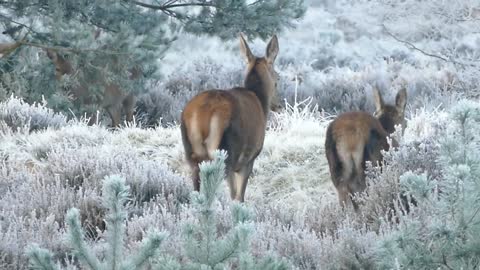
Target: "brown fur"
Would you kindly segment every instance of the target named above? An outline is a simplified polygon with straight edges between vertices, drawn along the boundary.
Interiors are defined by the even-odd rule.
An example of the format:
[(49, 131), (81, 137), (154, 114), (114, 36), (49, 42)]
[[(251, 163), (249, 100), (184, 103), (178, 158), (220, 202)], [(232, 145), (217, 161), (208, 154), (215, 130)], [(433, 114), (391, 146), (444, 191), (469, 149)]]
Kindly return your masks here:
[[(370, 161), (374, 164), (381, 163), (382, 158), (381, 150), (388, 150), (387, 136), (394, 132), (394, 125), (402, 124), (402, 129), (405, 128), (404, 110), (406, 103), (406, 90), (403, 89), (398, 92), (396, 99), (396, 105), (385, 105), (379, 91), (374, 89), (376, 109), (375, 117), (365, 112), (349, 112), (339, 115), (328, 127), (326, 135), (325, 150), (329, 166), (332, 181), (337, 191), (340, 203), (345, 206), (350, 197), (356, 193), (361, 192), (366, 189), (365, 174), (365, 165), (366, 161)], [(358, 210), (358, 205), (352, 201), (355, 210)]]
[[(133, 122), (133, 118), (136, 101), (135, 95), (126, 93), (117, 85), (113, 84), (104, 84), (104, 92), (100, 100), (95, 100), (85, 84), (84, 83), (69, 90), (73, 96), (80, 104), (87, 105), (98, 104), (107, 111), (112, 121), (111, 126), (113, 127), (117, 127), (121, 124), (122, 111), (124, 111), (126, 115), (126, 122)], [(65, 75), (73, 75), (75, 72), (70, 62), (56, 52), (51, 50), (47, 50), (47, 56), (51, 59), (55, 66), (55, 71), (56, 79), (59, 80)], [(139, 69), (132, 69), (130, 79), (138, 78), (140, 75)], [(97, 121), (96, 114), (90, 115), (89, 125), (93, 125)]]
[(191, 167), (194, 187), (196, 191), (200, 191), (200, 184), (198, 164), (203, 161), (213, 159), (213, 152), (217, 149), (227, 150), (226, 171), (232, 199), (243, 201), (248, 178), (252, 172), (254, 161), (261, 151), (263, 146), (267, 118), (271, 105), (272, 98), (275, 94), (277, 75), (273, 67), (278, 50), (278, 41), (276, 36), (272, 37), (267, 47), (266, 57), (260, 58), (253, 56), (244, 38), (240, 36), (241, 48), (248, 64), (244, 87), (239, 87), (228, 90), (210, 90), (203, 92), (192, 98), (184, 108), (181, 118), (181, 128), (183, 144), (185, 149), (186, 158)]

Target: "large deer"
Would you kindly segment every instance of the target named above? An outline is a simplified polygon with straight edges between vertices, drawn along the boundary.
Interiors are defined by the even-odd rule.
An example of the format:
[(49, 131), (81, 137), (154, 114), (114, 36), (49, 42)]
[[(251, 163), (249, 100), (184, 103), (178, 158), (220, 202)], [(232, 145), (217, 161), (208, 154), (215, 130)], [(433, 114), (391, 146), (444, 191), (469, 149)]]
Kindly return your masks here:
[(374, 164), (381, 163), (383, 157), (381, 151), (390, 149), (386, 138), (395, 131), (395, 125), (402, 124), (402, 133), (406, 123), (404, 115), (407, 97), (406, 90), (402, 89), (397, 93), (395, 105), (386, 105), (379, 91), (375, 87), (374, 92), (376, 111), (373, 116), (365, 112), (348, 112), (340, 115), (329, 125), (326, 133), (325, 150), (329, 166), (332, 182), (337, 190), (339, 201), (343, 208), (350, 199), (356, 211), (359, 206), (350, 198), (355, 194), (366, 190), (365, 171), (365, 165), (366, 161), (370, 161)]
[(244, 87), (238, 87), (227, 90), (210, 90), (202, 92), (191, 99), (184, 108), (181, 118), (181, 132), (187, 161), (191, 167), (194, 190), (198, 191), (200, 187), (199, 169), (198, 164), (203, 161), (213, 159), (215, 149), (227, 150), (226, 171), (231, 197), (239, 201), (243, 202), (248, 179), (251, 173), (256, 158), (262, 150), (265, 134), (267, 118), (269, 113), (272, 99), (276, 92), (276, 84), (278, 76), (274, 68), (274, 62), (279, 50), (278, 41), (275, 34), (267, 45), (265, 57), (257, 57), (253, 55), (244, 37), (240, 34), (240, 48), (247, 62), (247, 69)]
[[(112, 121), (111, 126), (116, 127), (121, 124), (122, 111), (124, 111), (126, 115), (126, 122), (132, 122), (133, 118), (136, 100), (135, 96), (122, 90), (118, 85), (103, 83), (104, 92), (100, 99), (96, 101), (85, 82), (80, 84), (69, 89), (74, 98), (81, 104), (88, 105), (98, 104), (107, 111)], [(71, 75), (75, 73), (75, 71), (71, 63), (55, 51), (47, 48), (46, 52), (48, 57), (51, 59), (55, 66), (55, 76), (58, 81), (65, 75)], [(132, 69), (130, 79), (133, 79), (138, 77), (140, 73), (137, 69)], [(90, 115), (89, 125), (96, 123), (96, 114)]]

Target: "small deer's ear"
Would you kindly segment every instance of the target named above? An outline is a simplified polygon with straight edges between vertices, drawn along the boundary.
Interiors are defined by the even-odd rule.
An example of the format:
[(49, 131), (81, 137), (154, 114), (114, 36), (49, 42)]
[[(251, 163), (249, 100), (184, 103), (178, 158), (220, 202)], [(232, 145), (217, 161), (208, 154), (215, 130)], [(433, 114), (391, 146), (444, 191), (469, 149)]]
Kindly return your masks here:
[(407, 97), (407, 93), (405, 88), (401, 88), (403, 89), (399, 90), (396, 96), (396, 104), (397, 110), (398, 110), (403, 113), (405, 110)]
[(242, 33), (240, 33), (240, 48), (243, 55), (247, 61), (249, 63), (250, 63), (256, 60), (250, 49)]
[(53, 62), (57, 62), (58, 60), (58, 55), (54, 50), (50, 49), (44, 49), (47, 55)]
[(377, 86), (373, 87), (373, 91), (375, 106), (377, 112), (381, 111), (382, 110), (384, 106), (384, 102), (381, 94), (377, 87), (375, 87)]
[(275, 60), (279, 51), (278, 39), (276, 35), (274, 35), (271, 39), (267, 46), (266, 53), (266, 58), (270, 63), (274, 63)]

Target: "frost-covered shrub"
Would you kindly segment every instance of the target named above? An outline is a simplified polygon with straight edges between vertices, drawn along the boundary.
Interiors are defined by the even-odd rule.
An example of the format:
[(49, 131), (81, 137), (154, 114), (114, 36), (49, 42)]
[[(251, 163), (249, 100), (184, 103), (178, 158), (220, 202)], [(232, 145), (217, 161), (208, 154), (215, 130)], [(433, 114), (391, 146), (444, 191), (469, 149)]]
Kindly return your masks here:
[[(451, 118), (445, 111), (449, 103), (434, 110), (429, 106), (411, 108), (404, 136), (400, 137), (400, 148), (386, 153), (384, 168), (368, 168), (368, 190), (359, 198), (362, 202), (361, 213), (357, 215), (350, 209), (342, 211), (338, 203), (336, 192), (331, 182), (323, 146), (326, 128), (332, 117), (318, 108), (311, 98), (304, 101), (297, 96), (297, 103), (285, 105), (285, 110), (271, 114), (263, 150), (257, 159), (246, 193), (246, 206), (251, 207), (255, 214), (250, 250), (255, 260), (271, 254), (288, 258), (292, 269), (382, 269), (399, 268), (395, 264), (398, 235), (403, 235), (403, 227), (407, 222), (431, 225), (429, 221), (438, 219), (430, 207), (422, 208), (423, 198), (440, 197), (452, 188), (445, 184), (447, 164), (439, 158), (446, 152), (458, 153), (454, 147), (442, 149), (442, 140), (452, 127)], [(152, 129), (124, 128), (111, 132), (97, 126), (92, 127), (74, 123), (65, 127), (29, 133), (6, 133), (0, 144), (0, 266), (4, 269), (27, 269), (24, 248), (35, 239), (55, 254), (54, 259), (73, 270), (78, 263), (73, 261), (68, 245), (62, 240), (66, 231), (65, 213), (73, 206), (80, 210), (80, 220), (95, 253), (104, 256), (107, 246), (101, 241), (105, 235), (105, 210), (102, 206), (101, 180), (111, 172), (128, 178), (131, 194), (127, 218), (125, 244), (129, 250), (137, 250), (152, 227), (169, 233), (168, 239), (162, 244), (161, 253), (170, 255), (165, 259), (171, 262), (190, 262), (183, 245), (185, 224), (199, 224), (199, 214), (188, 194), (192, 191), (187, 167), (183, 162), (183, 150), (178, 126)], [(220, 236), (226, 235), (233, 226), (230, 200), (227, 187), (223, 185), (214, 204), (216, 230)], [(404, 198), (410, 197), (416, 204), (406, 205)], [(402, 239), (415, 238), (418, 234), (408, 234)], [(402, 264), (410, 253), (396, 260)], [(464, 210), (469, 211), (477, 204), (473, 204)], [(405, 206), (410, 207), (408, 212), (403, 210)], [(411, 175), (401, 176), (411, 170)], [(303, 88), (299, 84), (297, 94)]]
[(439, 70), (432, 70), (421, 72), (414, 66), (404, 63), (394, 63), (378, 63), (364, 69), (354, 70), (347, 68), (333, 68), (326, 72), (315, 71), (310, 68), (305, 68), (303, 72), (287, 69), (282, 74), (278, 88), (280, 98), (285, 99), (287, 103), (294, 104), (296, 99), (301, 100), (312, 97), (312, 104), (318, 106), (320, 110), (333, 114), (349, 111), (358, 110), (373, 112), (374, 108), (372, 88), (377, 87), (386, 99), (392, 102), (398, 90), (406, 87), (408, 94), (408, 107), (413, 110), (427, 107), (432, 110), (441, 105), (448, 106), (456, 101), (458, 96), (452, 89), (459, 82), (451, 81), (450, 76), (456, 76), (454, 72), (446, 68)]
[[(124, 246), (124, 235), (126, 228), (127, 209), (125, 205), (128, 198), (128, 189), (123, 178), (116, 176), (106, 177), (102, 191), (102, 205), (107, 208), (105, 236), (107, 240), (105, 251), (100, 253), (93, 247), (85, 241), (85, 233), (81, 227), (78, 209), (73, 208), (68, 211), (66, 219), (68, 224), (67, 232), (69, 245), (73, 247), (75, 256), (81, 264), (85, 265), (92, 269), (104, 269), (106, 265), (121, 269), (139, 269), (143, 265), (151, 262), (150, 258), (154, 258), (154, 264), (153, 269), (224, 269), (224, 267), (248, 270), (253, 269), (288, 269), (287, 264), (282, 260), (278, 260), (272, 257), (264, 256), (258, 260), (253, 257), (250, 250), (250, 237), (253, 230), (252, 213), (244, 205), (227, 203), (231, 212), (227, 228), (222, 219), (217, 217), (216, 212), (220, 210), (220, 218), (225, 209), (218, 207), (217, 200), (219, 196), (219, 190), (224, 179), (224, 163), (226, 156), (226, 152), (217, 152), (215, 161), (200, 164), (201, 186), (200, 193), (193, 193), (192, 198), (194, 212), (196, 219), (184, 223), (181, 241), (183, 246), (182, 255), (173, 257), (169, 254), (158, 255), (156, 251), (167, 235), (150, 231), (140, 244), (138, 255), (123, 257), (124, 249), (132, 250), (130, 246)], [(30, 266), (36, 269), (59, 269), (54, 263), (52, 253), (36, 244), (30, 245), (26, 252), (30, 260)], [(182, 258), (179, 262), (174, 258)], [(175, 237), (169, 241), (176, 241)]]
[(0, 125), (2, 125), (1, 129), (7, 127), (13, 131), (25, 131), (29, 132), (41, 129), (44, 129), (48, 127), (57, 128), (67, 125), (67, 118), (63, 115), (55, 112), (51, 109), (46, 107), (46, 104), (39, 104), (35, 103), (31, 105), (16, 97), (13, 96), (0, 103)]
[(265, 256), (257, 262), (251, 254), (250, 249), (250, 240), (253, 229), (252, 213), (246, 206), (236, 203), (230, 205), (231, 215), (228, 228), (218, 229), (219, 224), (216, 214), (216, 206), (219, 190), (224, 180), (226, 152), (217, 150), (213, 161), (200, 164), (200, 171), (201, 185), (199, 194), (195, 191), (192, 195), (192, 206), (195, 211), (196, 221), (186, 223), (182, 233), (183, 237), (183, 251), (188, 260), (182, 260), (181, 264), (170, 259), (160, 259), (155, 269), (245, 269), (288, 269), (287, 264), (281, 260), (277, 260)]
[(367, 190), (357, 198), (361, 205), (361, 211), (365, 220), (361, 221), (368, 224), (370, 230), (378, 230), (384, 220), (394, 221), (393, 216), (405, 213), (410, 207), (402, 190), (400, 185), (399, 178), (407, 171), (413, 171), (419, 173), (426, 173), (437, 179), (441, 177), (441, 170), (437, 162), (439, 155), (439, 150), (438, 145), (434, 138), (425, 138), (427, 139), (416, 140), (408, 142), (403, 142), (398, 149), (393, 149), (384, 153), (383, 167), (373, 167), (377, 164), (368, 164), (366, 173), (367, 179)]
[[(153, 231), (142, 241), (141, 246), (137, 254), (129, 256), (124, 256), (124, 237), (127, 214), (125, 207), (128, 197), (128, 189), (123, 178), (117, 176), (105, 177), (103, 188), (103, 196), (102, 200), (103, 206), (108, 209), (108, 214), (106, 215), (107, 231), (106, 237), (108, 246), (105, 258), (101, 258), (91, 250), (84, 238), (84, 232), (81, 227), (79, 213), (78, 209), (73, 208), (68, 211), (66, 219), (68, 224), (68, 241), (75, 251), (75, 255), (83, 265), (88, 267), (93, 270), (101, 270), (108, 266), (114, 269), (142, 269), (145, 264), (155, 255), (160, 245), (163, 241), (166, 235)], [(58, 269), (54, 264), (50, 251), (35, 245), (31, 245), (26, 251), (30, 261), (30, 268), (46, 270)]]
[[(153, 130), (123, 129), (112, 133), (98, 126), (91, 127), (81, 124), (74, 124), (55, 130), (50, 129), (29, 134), (9, 133), (4, 136), (0, 145), (0, 153), (3, 158), (0, 168), (0, 212), (1, 264), (4, 269), (26, 269), (26, 260), (20, 251), (34, 239), (42, 240), (45, 247), (55, 252), (60, 260), (66, 260), (67, 248), (62, 241), (66, 211), (73, 206), (80, 210), (80, 218), (89, 239), (96, 239), (102, 236), (105, 225), (105, 213), (101, 203), (101, 179), (113, 172), (129, 179), (132, 197), (129, 217), (141, 216), (152, 205), (161, 205), (172, 217), (182, 212), (182, 204), (188, 202), (191, 188), (183, 177), (171, 171), (162, 160), (152, 158), (151, 153), (155, 150), (154, 141), (168, 142), (168, 138), (160, 136)], [(139, 238), (128, 238), (130, 242)]]
[(243, 86), (243, 63), (236, 61), (237, 66), (232, 65), (225, 67), (211, 59), (207, 58), (200, 61), (196, 61), (191, 64), (176, 71), (168, 76), (165, 81), (152, 84), (147, 92), (138, 97), (136, 114), (138, 122), (145, 126), (153, 126), (160, 125), (165, 126), (174, 122), (179, 122), (181, 111), (187, 102), (196, 94), (202, 91), (212, 89), (227, 89), (240, 86)]
[(438, 139), (440, 146), (440, 153), (437, 159), (442, 172), (442, 178), (433, 180), (428, 173), (421, 174), (410, 172), (404, 173), (400, 179), (401, 187), (412, 197), (418, 201), (418, 207), (412, 208), (412, 213), (405, 217), (400, 218), (400, 223), (397, 230), (386, 236), (379, 249), (379, 261), (384, 268), (393, 268), (396, 264), (401, 268), (430, 269), (434, 268), (445, 269), (474, 269), (479, 267), (480, 263), (478, 250), (480, 246), (476, 236), (480, 233), (480, 218), (478, 214), (480, 207), (478, 203), (480, 199), (480, 162), (479, 158), (480, 150), (480, 138), (477, 131), (480, 126), (480, 105), (476, 102), (462, 101), (450, 111), (451, 122), (447, 127), (442, 137)]

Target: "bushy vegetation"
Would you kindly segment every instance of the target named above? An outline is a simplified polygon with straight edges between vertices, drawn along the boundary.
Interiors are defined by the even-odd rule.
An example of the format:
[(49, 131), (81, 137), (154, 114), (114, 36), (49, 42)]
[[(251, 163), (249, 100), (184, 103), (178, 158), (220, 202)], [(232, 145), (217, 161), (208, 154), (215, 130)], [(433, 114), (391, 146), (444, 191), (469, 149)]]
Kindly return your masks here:
[[(155, 254), (166, 235), (155, 232), (151, 232), (142, 243), (138, 254), (127, 256), (123, 254), (124, 242), (125, 220), (127, 216), (125, 205), (128, 199), (128, 189), (123, 178), (117, 176), (105, 177), (102, 191), (103, 195), (102, 201), (104, 206), (109, 210), (106, 216), (107, 234), (107, 239), (108, 245), (106, 255), (104, 260), (100, 260), (92, 251), (84, 240), (84, 232), (81, 227), (79, 211), (75, 207), (69, 210), (66, 218), (68, 226), (68, 236), (69, 244), (74, 248), (75, 254), (84, 267), (95, 270), (106, 269), (141, 269), (151, 258)], [(36, 245), (29, 247), (27, 253), (30, 259), (30, 267), (36, 269), (41, 269), (46, 270), (53, 269), (57, 269), (52, 259), (52, 254), (47, 250), (43, 249)]]
[[(280, 52), (275, 66), (280, 75), (278, 86), (280, 105), (284, 105), (284, 100), (293, 105), (295, 99), (303, 100), (311, 96), (313, 105), (317, 104), (320, 109), (332, 114), (358, 109), (370, 111), (374, 110), (371, 88), (377, 85), (387, 100), (392, 99), (399, 88), (406, 87), (409, 95), (409, 107), (413, 110), (427, 107), (432, 110), (438, 106), (451, 104), (459, 96), (478, 97), (479, 48), (478, 41), (478, 5), (466, 0), (450, 5), (447, 1), (437, 5), (432, 2), (405, 1), (400, 4), (393, 1), (313, 1), (321, 7), (310, 7), (295, 29), (287, 30), (279, 35)], [(141, 121), (147, 125), (158, 124), (161, 117), (164, 125), (173, 120), (178, 121), (181, 109), (190, 96), (209, 88), (228, 88), (241, 85), (245, 68), (238, 49), (238, 41), (224, 41), (187, 34), (180, 36), (177, 43), (173, 45), (163, 60), (161, 70), (166, 77), (153, 87), (148, 87), (147, 94), (140, 96), (138, 113), (145, 115)], [(250, 41), (253, 52), (262, 55), (264, 46), (260, 39)], [(438, 10), (438, 16), (428, 16), (431, 10)], [(181, 57), (186, 57), (188, 61), (177, 61)]]
[[(209, 88), (228, 88), (242, 84), (244, 68), (236, 41), (228, 41), (240, 29), (225, 27), (215, 34), (208, 31), (208, 25), (221, 23), (224, 14), (241, 1), (214, 1), (226, 6), (207, 9), (214, 13), (169, 13), (183, 15), (170, 21), (183, 26), (185, 32), (161, 32), (168, 50), (159, 61), (143, 47), (143, 31), (140, 26), (112, 22), (140, 40), (125, 49), (143, 50), (137, 58), (120, 61), (125, 70), (146, 56), (145, 68), (152, 77), (135, 82), (117, 81), (138, 84), (137, 125), (109, 131), (100, 125), (87, 126), (85, 121), (68, 121), (76, 111), (67, 105), (71, 98), (56, 90), (53, 65), (38, 49), (26, 47), (8, 56), (26, 60), (19, 64), (2, 57), (3, 69), (14, 68), (20, 77), (2, 73), (0, 99), (0, 269), (28, 269), (28, 253), (40, 262), (51, 260), (57, 268), (82, 269), (82, 256), (75, 252), (84, 247), (100, 261), (112, 261), (112, 254), (135, 254), (153, 241), (151, 230), (169, 233), (147, 263), (154, 269), (389, 269), (475, 269), (479, 267), (479, 199), (480, 105), (477, 101), (480, 47), (478, 31), (480, 8), (474, 1), (438, 2), (420, 1), (317, 1), (294, 30), (288, 30), (279, 35), (280, 52), (275, 69), (279, 72), (278, 97), (283, 109), (270, 114), (263, 150), (256, 161), (246, 192), (245, 205), (232, 204), (222, 178), (222, 157), (203, 167), (203, 177), (214, 181), (202, 181), (202, 185), (213, 184), (193, 195), (177, 122), (183, 105), (196, 93)], [(337, 113), (358, 109), (373, 112), (371, 87), (378, 86), (388, 103), (400, 87), (408, 88), (407, 127), (404, 134), (394, 134), (401, 146), (384, 154), (384, 166), (379, 168), (369, 164), (367, 170), (368, 188), (356, 198), (360, 205), (360, 213), (341, 209), (329, 175), (324, 149), (326, 127)], [(102, 20), (93, 20), (95, 14), (87, 14), (89, 21), (72, 15), (73, 22), (81, 21), (84, 37), (62, 24), (58, 26), (61, 36), (66, 33), (73, 44), (65, 43), (39, 26), (29, 33), (30, 41), (64, 49), (90, 45), (96, 49), (109, 44), (123, 45), (128, 39), (117, 42), (123, 34), (104, 30), (98, 41), (89, 29), (95, 29)], [(265, 37), (278, 28), (261, 20), (256, 23), (239, 25), (245, 31)], [(116, 11), (148, 13), (163, 22), (162, 12), (138, 8), (123, 10), (134, 2)], [(67, 51), (76, 65), (84, 53), (90, 61), (95, 53)], [(265, 44), (257, 38), (250, 43), (254, 53), (261, 55)], [(24, 29), (9, 22), (9, 34), (17, 40)], [(105, 205), (105, 197), (114, 185), (120, 200), (107, 199), (114, 204)], [(14, 1), (6, 3), (31, 14), (35, 11)], [(53, 27), (53, 18), (69, 15), (55, 12), (43, 18)], [(210, 37), (193, 35), (201, 25)], [(77, 246), (65, 240), (75, 231)], [(196, 16), (204, 16), (205, 24), (194, 25)], [(121, 261), (128, 262), (138, 257), (122, 256)], [(292, 7), (291, 19), (301, 12)], [(238, 26), (239, 16), (228, 22)], [(88, 5), (107, 5), (103, 0)], [(240, 10), (249, 14), (251, 5)], [(35, 6), (45, 13), (52, 9)], [(40, 248), (29, 249), (35, 242)], [(67, 75), (64, 84), (72, 83)], [(279, 5), (292, 3), (278, 0)]]
[[(244, 206), (236, 203), (231, 205), (232, 217), (232, 228), (223, 233), (223, 238), (218, 237), (217, 221), (214, 214), (219, 191), (224, 179), (226, 152), (217, 151), (215, 160), (200, 165), (201, 188), (199, 193), (195, 191), (192, 195), (192, 204), (199, 222), (187, 223), (183, 230), (183, 249), (189, 262), (180, 263), (168, 256), (159, 256), (157, 250), (168, 234), (151, 231), (142, 242), (136, 255), (124, 256), (124, 236), (126, 224), (127, 212), (125, 207), (129, 194), (129, 189), (125, 184), (125, 180), (118, 176), (106, 177), (103, 182), (102, 197), (103, 206), (107, 208), (109, 212), (105, 215), (107, 244), (105, 258), (99, 258), (88, 245), (84, 238), (85, 232), (81, 229), (79, 211), (74, 207), (67, 212), (66, 220), (68, 225), (68, 241), (74, 250), (74, 254), (83, 266), (92, 269), (142, 269), (144, 265), (153, 261), (153, 269), (220, 269), (231, 268), (234, 264), (239, 269), (251, 270), (256, 269), (288, 269), (286, 263), (267, 256), (257, 263), (251, 254), (249, 244), (253, 227), (251, 211)], [(58, 269), (53, 260), (51, 252), (35, 244), (28, 247), (27, 252), (31, 268), (45, 270)]]
[(67, 125), (67, 118), (62, 114), (56, 113), (51, 109), (45, 106), (47, 104), (37, 104), (35, 103), (31, 106), (23, 101), (22, 99), (11, 96), (10, 98), (0, 103), (0, 120), (2, 124), (2, 128), (7, 128), (13, 131), (26, 131), (28, 132), (48, 128), (46, 127), (57, 128)]
[[(69, 222), (65, 218), (68, 208), (79, 208), (80, 223), (84, 227), (85, 239), (95, 254), (105, 257), (109, 249), (102, 239), (107, 239), (109, 225), (102, 198), (102, 178), (112, 174), (122, 175), (130, 187), (129, 205), (126, 209), (125, 248), (128, 252), (141, 249), (141, 243), (152, 229), (169, 233), (158, 252), (169, 255), (160, 259), (162, 263), (168, 262), (177, 267), (179, 262), (203, 262), (205, 248), (197, 248), (188, 253), (184, 246), (186, 229), (197, 239), (188, 246), (201, 245), (206, 238), (196, 230), (203, 228), (199, 220), (214, 222), (217, 233), (231, 239), (236, 218), (246, 217), (242, 226), (255, 229), (249, 240), (253, 262), (266, 256), (283, 257), (291, 269), (325, 269), (446, 268), (475, 268), (478, 248), (473, 236), (478, 228), (476, 218), (478, 194), (476, 155), (479, 147), (477, 134), (479, 103), (463, 101), (452, 109), (433, 112), (419, 111), (413, 113), (398, 149), (387, 153), (383, 169), (372, 167), (368, 170), (369, 187), (358, 199), (361, 205), (361, 215), (349, 210), (343, 212), (339, 206), (334, 189), (330, 182), (323, 150), (324, 131), (330, 119), (306, 103), (293, 104), (286, 111), (272, 115), (264, 150), (260, 156), (247, 190), (246, 203), (254, 212), (237, 212), (237, 206), (230, 207), (228, 191), (224, 183), (218, 187), (218, 200), (207, 201), (214, 211), (199, 210), (206, 201), (201, 197), (190, 197), (191, 185), (184, 177), (189, 177), (184, 163), (178, 127), (151, 129), (127, 128), (111, 133), (99, 126), (89, 127), (82, 123), (72, 123), (68, 126), (34, 132), (10, 131), (4, 133), (0, 151), (3, 158), (0, 207), (2, 212), (1, 233), (1, 267), (5, 269), (25, 269), (27, 265), (25, 249), (34, 242), (52, 251), (54, 260), (64, 267), (75, 269), (79, 263), (71, 257), (70, 246), (63, 239), (68, 234)], [(241, 263), (236, 259), (226, 265)], [(202, 215), (216, 213), (208, 218)]]

